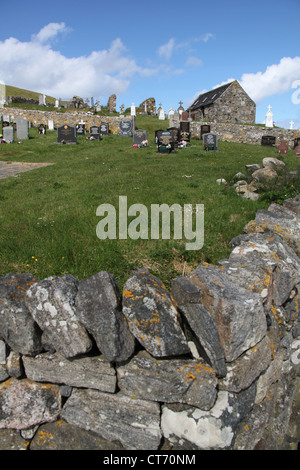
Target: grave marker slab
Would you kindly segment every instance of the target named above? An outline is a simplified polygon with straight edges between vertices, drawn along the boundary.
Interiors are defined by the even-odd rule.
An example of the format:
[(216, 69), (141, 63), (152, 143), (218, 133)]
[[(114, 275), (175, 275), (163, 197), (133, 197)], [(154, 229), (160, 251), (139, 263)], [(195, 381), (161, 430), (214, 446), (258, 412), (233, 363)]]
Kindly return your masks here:
[(158, 151), (161, 153), (169, 153), (174, 150), (175, 145), (174, 136), (173, 132), (169, 131), (164, 131), (158, 130), (156, 136), (157, 134), (157, 141)]
[(84, 123), (80, 123), (76, 125), (76, 132), (77, 136), (80, 135), (85, 135), (85, 125)]
[(133, 131), (133, 145), (146, 146), (143, 142), (147, 141), (147, 132), (146, 130), (138, 129)]
[(211, 132), (211, 126), (209, 125), (201, 125), (200, 137), (201, 141), (202, 139), (203, 134), (206, 134)]
[(90, 126), (90, 135), (93, 139), (97, 140), (101, 140), (100, 131), (100, 126), (96, 126), (96, 125), (94, 126)]
[(261, 141), (261, 145), (272, 146), (274, 146), (276, 142), (276, 137), (271, 135), (263, 135)]
[(217, 150), (217, 134), (209, 133), (205, 134), (203, 134), (203, 141), (204, 149), (207, 150)]
[(14, 142), (14, 127), (12, 126), (7, 126), (3, 128), (3, 139), (6, 141), (4, 142), (10, 143)]
[(42, 135), (42, 134), (46, 134), (46, 125), (42, 124), (40, 124), (38, 128), (38, 133)]
[(188, 121), (181, 121), (180, 124), (180, 134), (179, 138), (181, 142), (182, 141), (190, 142), (190, 122)]
[(177, 148), (178, 148), (178, 144), (180, 139), (180, 129), (176, 127), (169, 127), (167, 130), (171, 132), (173, 132), (174, 138), (174, 147)]
[(57, 143), (73, 144), (77, 144), (76, 131), (76, 130), (75, 126), (71, 126), (66, 124), (65, 125), (59, 126), (57, 129)]
[(128, 137), (132, 137), (132, 130), (133, 124), (131, 120), (121, 120), (119, 123), (119, 135), (121, 136)]
[(100, 125), (100, 134), (101, 136), (105, 136), (109, 135), (109, 123), (105, 122), (101, 122)]
[(21, 118), (16, 118), (15, 120), (17, 135), (17, 139), (24, 140), (30, 139), (29, 138), (29, 121), (25, 119)]
[(54, 130), (54, 121), (52, 120), (48, 120), (48, 129), (50, 130)]
[(278, 148), (278, 153), (281, 154), (287, 154), (288, 149), (288, 145), (287, 141), (283, 140), (282, 140), (279, 145)]

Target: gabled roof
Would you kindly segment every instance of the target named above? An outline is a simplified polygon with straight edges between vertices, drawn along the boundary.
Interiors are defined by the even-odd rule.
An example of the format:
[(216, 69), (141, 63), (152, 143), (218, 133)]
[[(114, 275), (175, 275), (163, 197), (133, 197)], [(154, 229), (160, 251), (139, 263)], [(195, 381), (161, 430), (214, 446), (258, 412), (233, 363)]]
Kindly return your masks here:
[(233, 82), (230, 82), (203, 94), (199, 95), (197, 99), (193, 102), (189, 109), (192, 111), (200, 107), (204, 107), (213, 103), (218, 99)]

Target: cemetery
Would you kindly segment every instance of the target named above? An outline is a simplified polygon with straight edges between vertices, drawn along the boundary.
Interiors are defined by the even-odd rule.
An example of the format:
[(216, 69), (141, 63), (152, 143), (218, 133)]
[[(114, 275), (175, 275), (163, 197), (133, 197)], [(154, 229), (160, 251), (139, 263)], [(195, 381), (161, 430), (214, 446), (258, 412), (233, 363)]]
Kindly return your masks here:
[[(188, 111), (159, 108), (154, 114), (154, 100), (143, 101), (144, 113), (123, 112), (116, 116), (102, 116), (88, 112), (79, 99), (72, 113), (1, 107), (0, 180), (0, 434), (0, 449), (17, 449), (190, 450), (270, 450), (295, 450), (299, 448), (300, 436), (297, 426), (300, 406), (299, 384), (300, 324), (300, 218), (299, 131), (250, 124), (189, 119)], [(96, 235), (98, 205), (109, 204), (115, 208), (117, 218), (119, 196), (126, 196), (130, 207), (142, 203), (149, 211), (152, 204), (204, 204), (204, 244), (201, 250), (186, 251), (184, 241), (172, 236), (168, 239), (132, 238), (100, 239)], [(111, 96), (108, 105), (115, 110), (117, 97)], [(141, 229), (136, 218), (136, 234)]]

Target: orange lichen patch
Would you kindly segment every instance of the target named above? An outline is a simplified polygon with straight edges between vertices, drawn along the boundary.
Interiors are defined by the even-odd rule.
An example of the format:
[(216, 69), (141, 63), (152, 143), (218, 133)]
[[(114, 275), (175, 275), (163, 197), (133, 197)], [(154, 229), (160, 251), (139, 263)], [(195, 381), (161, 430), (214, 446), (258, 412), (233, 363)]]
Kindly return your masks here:
[(275, 357), (275, 347), (273, 343), (270, 344), (271, 349), (271, 353), (273, 360)]
[(249, 425), (245, 425), (244, 428), (246, 431), (249, 431), (250, 427), (249, 429)]
[(134, 299), (133, 293), (131, 291), (125, 290), (124, 289), (123, 294), (127, 300), (127, 298), (130, 298)]

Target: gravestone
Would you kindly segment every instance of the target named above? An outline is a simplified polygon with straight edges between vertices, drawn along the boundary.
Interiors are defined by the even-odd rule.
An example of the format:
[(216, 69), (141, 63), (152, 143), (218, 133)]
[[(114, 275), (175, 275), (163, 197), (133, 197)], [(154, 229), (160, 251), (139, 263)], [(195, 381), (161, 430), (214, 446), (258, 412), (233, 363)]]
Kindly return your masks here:
[(76, 130), (75, 126), (71, 126), (66, 124), (62, 125), (57, 128), (57, 143), (70, 144), (77, 144), (76, 131)]
[(5, 121), (9, 123), (10, 123), (10, 115), (6, 114), (3, 114), (3, 121)]
[(80, 135), (85, 135), (85, 125), (84, 123), (80, 123), (76, 125), (76, 132), (77, 136)]
[(206, 134), (211, 132), (211, 126), (209, 125), (201, 125), (200, 137), (201, 141), (202, 139), (203, 134)]
[(21, 118), (17, 118), (15, 119), (17, 134), (17, 139), (24, 140), (30, 139), (29, 138), (29, 121), (25, 119)]
[(54, 130), (54, 121), (52, 120), (48, 120), (48, 129), (50, 130)]
[(274, 146), (276, 142), (276, 138), (275, 136), (267, 135), (263, 135), (261, 141), (261, 145), (270, 146)]
[(297, 147), (295, 147), (295, 155), (296, 157), (300, 157), (300, 145), (299, 143)]
[(265, 127), (269, 127), (272, 128), (273, 126), (273, 113), (271, 111), (271, 107), (269, 104), (268, 108), (268, 112), (266, 113), (265, 126)]
[(12, 126), (8, 126), (3, 128), (3, 139), (4, 139), (6, 143), (10, 143), (14, 142), (14, 127)]
[(172, 131), (159, 130), (156, 135), (157, 137), (157, 141), (158, 151), (161, 153), (169, 153), (173, 151), (175, 146), (174, 137), (174, 135)]
[(204, 149), (207, 150), (217, 150), (217, 134), (209, 133), (205, 134), (203, 134), (203, 141)]
[(93, 139), (97, 140), (101, 140), (100, 131), (100, 126), (93, 125), (95, 126), (90, 126), (90, 135)]
[(173, 132), (174, 138), (174, 147), (177, 148), (178, 148), (178, 144), (180, 139), (180, 129), (176, 127), (169, 127), (167, 130), (171, 132)]
[(109, 123), (105, 122), (101, 122), (100, 125), (100, 134), (101, 136), (105, 136), (109, 135)]
[(46, 134), (46, 125), (42, 124), (41, 123), (38, 127), (38, 133), (41, 134)]
[(147, 141), (147, 132), (146, 130), (138, 129), (133, 132), (133, 145), (146, 146), (148, 145), (144, 142)]
[(46, 105), (46, 95), (42, 94), (40, 94), (39, 97), (39, 105), (42, 106)]
[(132, 124), (132, 120), (121, 120), (119, 123), (119, 135), (121, 136), (128, 137), (132, 137), (132, 129), (133, 125)]
[(298, 137), (294, 139), (294, 148), (292, 149), (295, 149), (300, 143), (300, 137)]
[(6, 86), (4, 82), (0, 81), (0, 104), (1, 108), (6, 102)]
[(190, 142), (190, 122), (188, 121), (181, 121), (180, 124), (180, 131), (179, 140), (181, 141)]
[(183, 111), (181, 115), (181, 120), (184, 121), (188, 121), (188, 119), (189, 115), (187, 111)]
[(161, 109), (158, 116), (159, 120), (165, 120), (165, 113), (164, 109)]
[(288, 145), (287, 141), (283, 140), (282, 140), (279, 145), (278, 148), (278, 153), (281, 154), (287, 154), (288, 149)]

